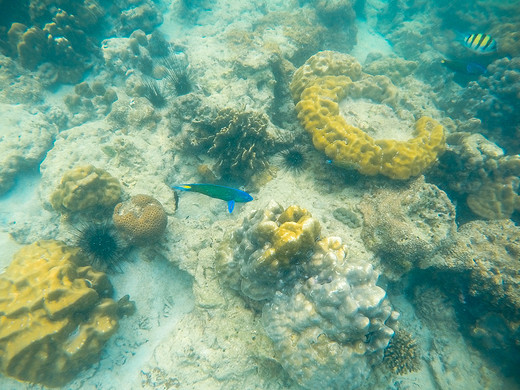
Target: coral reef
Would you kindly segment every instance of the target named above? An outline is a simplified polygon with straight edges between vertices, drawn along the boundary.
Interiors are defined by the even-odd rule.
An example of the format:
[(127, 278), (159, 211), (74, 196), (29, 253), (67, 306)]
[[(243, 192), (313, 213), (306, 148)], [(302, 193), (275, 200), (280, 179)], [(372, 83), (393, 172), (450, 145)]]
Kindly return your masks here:
[(384, 351), (394, 333), (392, 329), (399, 314), (392, 311), (384, 290), (376, 285), (379, 275), (368, 259), (347, 257), (347, 248), (338, 237), (319, 238), (320, 230), (319, 223), (305, 210), (293, 205), (285, 209), (272, 200), (266, 209), (253, 212), (233, 235), (230, 241), (222, 247), (217, 259), (217, 270), (225, 282), (253, 300), (267, 299), (267, 303), (256, 307), (262, 311), (262, 321), (268, 335), (274, 343), (278, 361), (291, 377), (306, 389), (321, 386), (327, 388), (358, 388), (367, 378), (372, 366), (382, 361)]
[(520, 153), (520, 114), (518, 108), (518, 98), (520, 94), (520, 57), (513, 58), (501, 58), (487, 66), (488, 71), (486, 77), (482, 77), (477, 81), (472, 81), (456, 95), (450, 94), (444, 104), (446, 109), (450, 116), (462, 119), (476, 117), (481, 121), (483, 134), (506, 150), (508, 154)]
[(310, 277), (296, 283), (295, 287), (277, 293), (272, 301), (265, 306), (262, 314), (264, 325), (269, 336), (274, 342), (280, 363), (293, 379), (305, 388), (356, 388), (364, 386), (373, 366), (382, 362), (384, 350), (395, 332), (391, 329), (399, 314), (392, 311), (384, 290), (376, 285), (378, 274), (367, 259), (345, 258), (345, 251), (340, 239), (331, 237), (320, 241), (311, 261)]
[(291, 86), (292, 95), (297, 103), (298, 118), (312, 138), (314, 146), (325, 153), (334, 164), (346, 168), (353, 168), (364, 174), (371, 175), (382, 174), (394, 179), (406, 179), (418, 175), (431, 166), (437, 160), (437, 155), (443, 151), (445, 144), (443, 127), (430, 117), (421, 117), (415, 124), (415, 136), (409, 140), (403, 141), (388, 139), (375, 139), (359, 128), (349, 125), (340, 113), (339, 103), (344, 97), (364, 98), (387, 104), (391, 106), (396, 104), (397, 90), (386, 76), (372, 76), (362, 73), (361, 67), (353, 57), (325, 50), (316, 54), (295, 72)]
[(63, 386), (80, 371), (96, 361), (104, 344), (118, 328), (118, 304), (108, 297), (112, 294), (112, 286), (104, 273), (96, 272), (89, 266), (83, 266), (85, 260), (79, 253), (79, 249), (69, 247), (58, 241), (40, 241), (22, 248), (14, 257), (10, 265), (0, 277), (0, 351), (0, 368), (2, 373), (20, 380), (41, 384), (52, 387)]
[(388, 270), (387, 276), (392, 274), (397, 277), (414, 268), (426, 268), (436, 261), (439, 251), (452, 244), (456, 233), (455, 208), (445, 193), (434, 185), (425, 183), (423, 178), (418, 178), (404, 189), (382, 188), (364, 197), (359, 206), (364, 219), (362, 238), (367, 248), (379, 254), (383, 260), (383, 264)]
[(291, 278), (287, 275), (295, 271), (300, 263), (308, 260), (314, 249), (315, 243), (319, 237), (321, 229), (318, 221), (312, 217), (308, 211), (297, 206), (290, 206), (285, 210), (278, 204), (272, 203), (264, 210), (258, 210), (245, 219), (241, 227), (235, 231), (226, 249), (219, 252), (219, 258), (217, 262), (219, 270), (230, 286), (240, 291), (244, 296), (257, 301), (271, 299), (280, 287), (278, 283), (284, 283)]
[(58, 1), (58, 7), (51, 0), (27, 5), (29, 18), (24, 21), (27, 25), (14, 20), (7, 34), (7, 41), (10, 55), (17, 58), (24, 67), (33, 70), (44, 63), (54, 71), (43, 71), (44, 77), (54, 77), (53, 82), (64, 83), (71, 83), (78, 82), (90, 65), (91, 59), (97, 52), (96, 34), (99, 33), (104, 11), (96, 1), (82, 1), (76, 2)]
[(115, 205), (119, 200), (121, 193), (121, 187), (118, 180), (105, 171), (97, 168), (91, 165), (86, 165), (77, 167), (65, 173), (62, 178), (58, 186), (51, 196), (50, 201), (54, 209), (62, 213), (68, 213), (80, 211), (87, 209), (100, 208), (109, 208)]
[(140, 194), (133, 196), (130, 200), (116, 204), (113, 215), (113, 220), (116, 227), (121, 233), (127, 237), (130, 243), (140, 245), (150, 243), (159, 239), (163, 234), (166, 228), (167, 222), (167, 215), (163, 207), (159, 201), (148, 195)]
[[(448, 268), (452, 272), (465, 274), (467, 289), (464, 293), (470, 298), (483, 302), (494, 311), (501, 313), (511, 320), (520, 321), (520, 267), (518, 260), (520, 253), (520, 228), (508, 219), (502, 221), (475, 221), (464, 224), (458, 231), (456, 242), (444, 254), (445, 262), (437, 264), (437, 268), (444, 270)], [(482, 308), (482, 303), (474, 306), (475, 312), (479, 312)]]
[(268, 131), (269, 120), (266, 115), (255, 111), (239, 110), (232, 108), (226, 108), (219, 111), (215, 117), (208, 123), (199, 123), (198, 127), (202, 133), (200, 138), (196, 140), (197, 144), (207, 149), (209, 156), (217, 158), (213, 168), (221, 177), (238, 179), (248, 181), (255, 175), (268, 167), (267, 156), (274, 143), (274, 139)]
[(397, 331), (384, 352), (384, 363), (390, 370), (400, 375), (418, 371), (420, 367), (420, 349), (415, 339), (407, 332), (403, 330)]
[(505, 155), (502, 149), (477, 132), (473, 134), (461, 132), (449, 135), (447, 141), (447, 151), (439, 160), (439, 168), (433, 172), (433, 177), (444, 186), (460, 195), (467, 195), (467, 204), (472, 211), (479, 216), (489, 219), (505, 219), (510, 218), (514, 211), (520, 209), (520, 157), (516, 155)]

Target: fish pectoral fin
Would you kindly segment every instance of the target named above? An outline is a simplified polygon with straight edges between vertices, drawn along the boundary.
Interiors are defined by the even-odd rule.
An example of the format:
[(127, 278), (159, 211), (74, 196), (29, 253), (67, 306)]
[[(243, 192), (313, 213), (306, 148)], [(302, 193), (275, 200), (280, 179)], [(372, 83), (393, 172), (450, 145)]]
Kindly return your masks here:
[(235, 205), (235, 201), (234, 200), (230, 200), (229, 202), (228, 200), (228, 209), (229, 213), (232, 213), (233, 210)]

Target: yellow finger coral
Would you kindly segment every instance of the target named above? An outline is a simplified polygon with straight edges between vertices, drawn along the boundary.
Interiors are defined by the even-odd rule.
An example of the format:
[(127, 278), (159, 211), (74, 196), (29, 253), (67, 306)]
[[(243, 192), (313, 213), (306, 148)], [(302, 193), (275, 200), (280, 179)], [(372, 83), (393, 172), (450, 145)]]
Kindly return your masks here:
[(371, 175), (382, 174), (394, 179), (406, 179), (421, 173), (435, 162), (438, 154), (444, 150), (445, 140), (443, 127), (436, 121), (428, 117), (422, 117), (415, 124), (415, 136), (409, 140), (403, 141), (388, 139), (375, 139), (357, 127), (350, 125), (340, 113), (339, 102), (346, 97), (366, 98), (395, 106), (397, 91), (389, 79), (383, 76), (372, 76), (362, 73), (360, 66), (352, 57), (331, 52), (320, 52), (308, 60), (295, 74), (291, 83), (291, 90), (297, 104), (298, 118), (304, 127), (312, 136), (314, 146), (325, 153), (335, 165), (346, 168), (353, 168), (364, 174)]
[(53, 193), (50, 200), (54, 209), (63, 213), (67, 213), (79, 211), (95, 207), (111, 207), (117, 203), (121, 194), (121, 187), (119, 181), (108, 173), (91, 165), (77, 167), (65, 173), (58, 187)]
[(40, 241), (20, 249), (0, 279), (0, 372), (21, 380), (53, 387), (62, 386), (72, 379), (79, 371), (91, 364), (97, 359), (104, 344), (118, 327), (118, 304), (107, 296), (112, 293), (112, 287), (105, 273), (95, 271), (89, 266), (81, 266), (85, 261), (77, 248), (69, 247), (58, 241)]
[(113, 219), (116, 228), (128, 236), (133, 243), (140, 244), (156, 241), (164, 232), (167, 225), (167, 215), (161, 203), (154, 198), (148, 195), (139, 194), (133, 197), (128, 201), (117, 204), (114, 210)]

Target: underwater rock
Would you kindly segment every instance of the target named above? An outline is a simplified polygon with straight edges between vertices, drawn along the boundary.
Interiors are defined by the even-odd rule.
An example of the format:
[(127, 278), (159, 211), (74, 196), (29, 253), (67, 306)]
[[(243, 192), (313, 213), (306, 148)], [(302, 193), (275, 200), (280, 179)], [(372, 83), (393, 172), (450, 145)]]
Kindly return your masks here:
[(418, 175), (435, 163), (438, 155), (443, 152), (445, 145), (444, 129), (440, 124), (431, 118), (424, 116), (415, 122), (413, 137), (407, 140), (381, 139), (374, 138), (361, 129), (349, 124), (340, 112), (339, 102), (347, 97), (368, 99), (397, 108), (397, 89), (386, 76), (371, 76), (361, 71), (361, 67), (353, 57), (330, 51), (324, 51), (316, 54), (295, 72), (290, 87), (295, 100), (299, 121), (311, 136), (315, 148), (325, 153), (332, 163), (346, 169), (357, 169), (361, 174), (372, 175), (382, 174), (393, 179), (406, 179)]
[(101, 80), (97, 80), (91, 83), (83, 82), (76, 85), (74, 89), (74, 93), (64, 96), (64, 103), (72, 117), (69, 120), (69, 126), (74, 126), (82, 124), (90, 120), (94, 120), (103, 118), (110, 113), (112, 105), (117, 99), (117, 94), (113, 88), (105, 88), (104, 84)]
[(41, 112), (29, 112), (21, 105), (0, 104), (0, 109), (2, 112), (2, 122), (0, 126), (0, 194), (9, 190), (14, 183), (15, 176), (22, 171), (35, 169), (47, 152), (52, 147), (54, 139), (58, 132), (58, 127), (48, 120), (48, 118)]
[(109, 297), (112, 293), (112, 287), (105, 273), (95, 271), (89, 266), (84, 266), (85, 260), (79, 253), (79, 249), (69, 247), (58, 241), (39, 241), (20, 250), (0, 278), (0, 295), (4, 297), (0, 303), (0, 348), (3, 352), (0, 356), (0, 371), (4, 374), (25, 381), (52, 387), (61, 387), (71, 380), (81, 371), (97, 361), (104, 345), (118, 328), (118, 304)]
[(381, 257), (384, 267), (389, 271), (386, 275), (396, 278), (416, 267), (426, 268), (439, 261), (438, 256), (439, 251), (452, 244), (456, 233), (455, 208), (445, 193), (433, 184), (426, 183), (421, 178), (416, 180), (404, 189), (400, 188), (393, 189), (389, 188), (379, 189), (375, 193), (365, 196), (359, 206), (364, 218), (362, 238), (367, 248), (375, 252)]
[(136, 0), (138, 1), (127, 2), (118, 2), (117, 7), (118, 5), (119, 10), (114, 10), (114, 14), (119, 16), (114, 20), (114, 28), (119, 34), (128, 35), (137, 29), (141, 29), (147, 34), (152, 33), (156, 27), (163, 22), (163, 16), (157, 5), (152, 0)]
[(155, 242), (162, 237), (167, 225), (167, 215), (161, 203), (149, 195), (140, 194), (134, 196), (127, 201), (117, 204), (114, 209), (113, 218), (114, 224), (118, 230), (126, 236), (131, 244), (142, 245)]

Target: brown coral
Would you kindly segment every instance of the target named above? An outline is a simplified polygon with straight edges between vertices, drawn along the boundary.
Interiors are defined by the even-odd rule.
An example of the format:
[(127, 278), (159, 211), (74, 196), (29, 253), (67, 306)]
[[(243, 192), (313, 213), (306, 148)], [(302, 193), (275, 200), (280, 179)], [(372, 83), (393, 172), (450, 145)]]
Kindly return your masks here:
[(167, 215), (161, 203), (154, 198), (148, 195), (139, 194), (134, 196), (128, 201), (117, 204), (114, 210), (113, 219), (115, 226), (128, 237), (133, 243), (138, 244), (150, 243), (157, 240), (163, 233), (167, 224)]
[(384, 363), (390, 370), (400, 375), (418, 371), (420, 367), (420, 349), (415, 339), (408, 332), (401, 330), (396, 333), (394, 337), (390, 342), (384, 353)]

